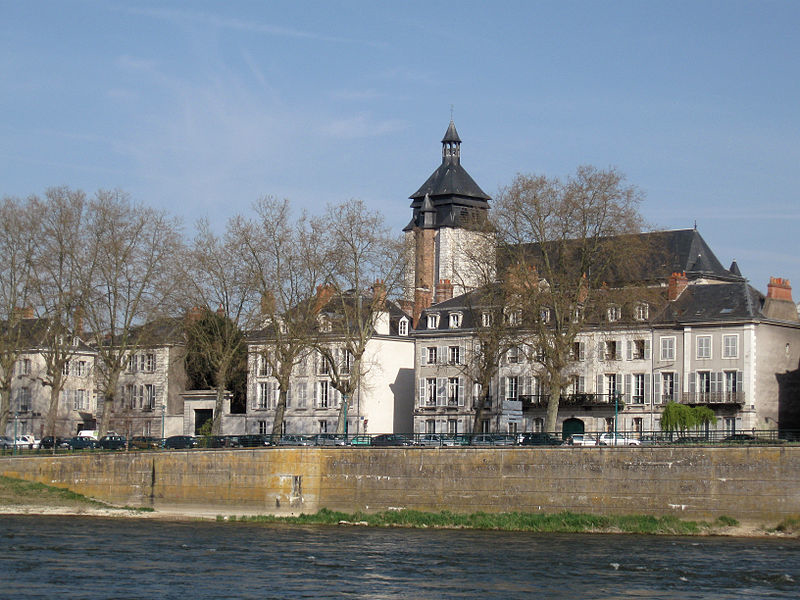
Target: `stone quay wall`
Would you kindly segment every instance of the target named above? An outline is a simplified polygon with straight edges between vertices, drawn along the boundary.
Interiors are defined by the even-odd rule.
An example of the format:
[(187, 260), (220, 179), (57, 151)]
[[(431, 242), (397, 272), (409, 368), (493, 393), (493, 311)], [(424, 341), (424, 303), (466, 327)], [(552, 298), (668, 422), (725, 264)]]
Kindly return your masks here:
[(715, 448), (515, 448), (493, 449), (465, 448), (290, 448), (97, 453), (29, 457), (0, 457), (0, 474), (61, 487), (112, 503), (168, 510), (198, 509), (219, 514), (310, 514), (322, 508), (351, 512), (406, 508), (425, 511), (482, 512), (551, 512), (568, 511), (599, 514), (631, 514), (672, 515), (692, 519), (711, 519), (725, 515), (744, 521), (775, 522), (787, 516), (800, 515), (800, 446), (740, 447)]

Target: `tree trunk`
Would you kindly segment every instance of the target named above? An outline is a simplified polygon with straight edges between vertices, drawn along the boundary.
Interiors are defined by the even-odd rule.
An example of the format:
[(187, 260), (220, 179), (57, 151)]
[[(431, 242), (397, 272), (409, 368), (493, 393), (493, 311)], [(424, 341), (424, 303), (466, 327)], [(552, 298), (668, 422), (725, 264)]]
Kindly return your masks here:
[(0, 434), (5, 434), (6, 428), (8, 424), (10, 415), (11, 400), (10, 385), (9, 387), (0, 391)]
[(560, 402), (561, 392), (562, 386), (560, 377), (551, 377), (550, 384), (550, 391), (548, 399), (547, 409), (545, 423), (545, 431), (551, 433), (555, 433), (557, 428), (557, 420)]
[(58, 404), (60, 389), (54, 385), (49, 387), (51, 388), (50, 396), (50, 401), (45, 424), (45, 431), (54, 438), (54, 446), (55, 448), (56, 427), (58, 408)]
[(211, 435), (221, 435), (223, 409), (224, 407), (224, 399), (226, 388), (226, 382), (224, 377), (220, 374), (218, 374), (218, 384), (216, 388), (216, 398), (212, 424)]
[(98, 429), (98, 439), (106, 434), (110, 427), (116, 393), (119, 377), (119, 372), (109, 376), (104, 394), (103, 410)]
[(273, 423), (271, 436), (273, 444), (277, 444), (282, 434), (282, 427), (286, 408), (287, 392), (287, 388), (279, 381), (279, 387), (280, 389), (278, 402)]

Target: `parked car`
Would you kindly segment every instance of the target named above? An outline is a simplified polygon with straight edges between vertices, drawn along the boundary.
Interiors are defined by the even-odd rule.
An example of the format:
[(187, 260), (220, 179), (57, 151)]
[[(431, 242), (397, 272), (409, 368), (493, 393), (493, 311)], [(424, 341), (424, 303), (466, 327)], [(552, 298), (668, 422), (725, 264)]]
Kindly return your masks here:
[[(46, 436), (41, 439), (40, 444), (40, 449), (52, 449), (54, 444), (53, 437), (51, 436)], [(68, 448), (68, 440), (60, 437), (56, 437), (55, 442), (56, 448)]]
[(435, 433), (431, 434), (424, 434), (418, 437), (417, 441), (420, 445), (427, 446), (451, 447), (456, 445), (456, 440), (455, 436), (446, 434), (438, 434)]
[(565, 443), (566, 445), (577, 446), (597, 446), (597, 440), (590, 435), (586, 434), (572, 434)]
[(597, 444), (603, 446), (640, 446), (641, 444), (640, 440), (625, 435), (621, 433), (613, 434), (615, 433), (604, 433), (600, 435)]
[(777, 438), (773, 440), (745, 433), (736, 433), (728, 436), (723, 439), (723, 442), (732, 443), (761, 444), (784, 443), (785, 440)]
[(315, 444), (319, 446), (344, 446), (348, 445), (347, 437), (345, 434), (329, 433), (316, 434), (315, 440)]
[(553, 434), (542, 432), (521, 433), (517, 439), (517, 444), (524, 446), (559, 446), (563, 444), (563, 440)]
[(105, 435), (96, 443), (96, 447), (108, 450), (114, 450), (125, 449), (127, 441), (125, 437), (120, 435)]
[(381, 447), (386, 446), (414, 446), (418, 444), (409, 436), (400, 434), (380, 434), (371, 438), (371, 446), (377, 446)]
[(129, 447), (132, 449), (137, 449), (141, 450), (148, 449), (156, 449), (162, 447), (162, 442), (161, 438), (142, 436), (135, 436), (130, 439)]
[(15, 443), (14, 439), (4, 436), (0, 436), (0, 449), (12, 449), (15, 447)]
[(207, 436), (204, 436), (197, 438), (197, 443), (198, 447), (209, 448), (225, 448), (240, 447), (239, 436), (221, 435), (211, 435)]
[(259, 447), (272, 446), (271, 436), (262, 434), (252, 434), (248, 435), (237, 436), (240, 447)]
[(25, 434), (21, 435), (17, 438), (17, 447), (20, 448), (20, 447), (30, 449), (38, 449), (41, 441), (37, 439), (32, 435)]
[(477, 434), (472, 437), (471, 442), (472, 445), (487, 446), (510, 446), (514, 444), (516, 439), (515, 435), (511, 434), (489, 433), (482, 434)]
[(87, 449), (91, 450), (97, 448), (98, 441), (92, 438), (80, 436), (76, 436), (68, 439), (66, 443), (67, 447), (71, 450), (83, 450)]
[(187, 449), (197, 447), (197, 440), (193, 436), (183, 435), (178, 435), (176, 436), (171, 436), (165, 439), (164, 444), (164, 448), (169, 449)]
[(350, 445), (355, 446), (371, 446), (371, 436), (366, 434), (360, 434), (352, 437), (350, 441)]
[(277, 445), (284, 446), (311, 446), (316, 445), (315, 436), (311, 435), (292, 434), (282, 435)]

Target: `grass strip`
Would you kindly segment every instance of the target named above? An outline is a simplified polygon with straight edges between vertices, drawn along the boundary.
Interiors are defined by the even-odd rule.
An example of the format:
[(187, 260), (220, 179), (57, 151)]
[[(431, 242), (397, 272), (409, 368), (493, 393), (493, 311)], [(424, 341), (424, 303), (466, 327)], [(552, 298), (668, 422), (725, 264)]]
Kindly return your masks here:
[(370, 514), (359, 512), (352, 514), (322, 509), (318, 512), (291, 517), (266, 515), (250, 516), (218, 516), (217, 521), (226, 521), (324, 525), (353, 524), (377, 527), (442, 528), (459, 528), (483, 530), (520, 531), (550, 533), (577, 533), (592, 532), (688, 535), (703, 533), (717, 528), (739, 524), (736, 520), (729, 517), (721, 517), (712, 523), (681, 520), (672, 516), (659, 517), (644, 515), (605, 516), (567, 512), (551, 513), (485, 513), (459, 514), (448, 511), (436, 512), (424, 512), (412, 510), (393, 510)]

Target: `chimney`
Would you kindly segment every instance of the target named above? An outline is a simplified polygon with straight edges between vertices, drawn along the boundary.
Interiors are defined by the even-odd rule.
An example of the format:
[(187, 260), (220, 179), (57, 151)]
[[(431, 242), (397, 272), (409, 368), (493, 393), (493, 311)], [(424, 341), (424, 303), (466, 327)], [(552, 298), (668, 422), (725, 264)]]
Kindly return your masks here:
[(186, 319), (187, 323), (191, 324), (196, 323), (202, 319), (204, 310), (197, 306), (193, 306), (192, 308), (187, 311)]
[(226, 312), (222, 303), (220, 303), (216, 311), (216, 313), (219, 317), (223, 317), (223, 319), (226, 315)]
[(413, 311), (414, 303), (413, 301), (406, 299), (400, 299), (399, 304), (400, 308), (407, 314), (411, 315)]
[(436, 286), (435, 301), (437, 304), (443, 302), (447, 300), (452, 299), (453, 295), (453, 285), (449, 279), (440, 279), (439, 284)]
[(317, 295), (314, 310), (315, 313), (319, 313), (331, 299), (334, 293), (334, 286), (327, 284), (317, 286)]
[(34, 311), (32, 306), (27, 306), (22, 308), (16, 307), (13, 310), (14, 317), (20, 319), (31, 319), (35, 318)]
[(377, 279), (372, 287), (373, 301), (375, 310), (384, 310), (387, 297), (387, 291), (386, 286), (383, 280)]
[(791, 286), (789, 280), (781, 278), (771, 277), (767, 287), (767, 298), (792, 301), (792, 297)]
[(668, 286), (668, 297), (669, 301), (675, 301), (681, 295), (688, 285), (688, 279), (684, 272), (679, 273), (673, 272), (669, 279)]
[(83, 331), (83, 310), (79, 307), (74, 310), (74, 335), (78, 337), (82, 337), (84, 332)]
[(275, 311), (276, 307), (276, 303), (274, 295), (269, 291), (265, 291), (267, 292), (262, 293), (260, 303), (260, 309), (261, 317), (264, 318), (271, 316)]

